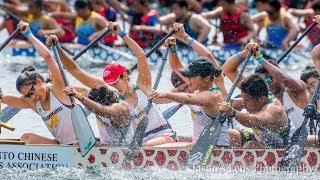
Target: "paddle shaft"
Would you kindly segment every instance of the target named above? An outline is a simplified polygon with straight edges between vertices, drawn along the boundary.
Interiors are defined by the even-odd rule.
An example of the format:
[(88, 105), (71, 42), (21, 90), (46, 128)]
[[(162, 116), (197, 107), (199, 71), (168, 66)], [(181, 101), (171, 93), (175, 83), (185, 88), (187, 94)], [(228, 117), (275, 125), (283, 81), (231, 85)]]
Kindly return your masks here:
[(313, 22), (302, 34), (287, 50), (278, 58), (276, 62), (279, 64), (290, 52), (299, 42), (303, 39), (314, 26), (316, 26), (317, 23), (315, 22)]
[(6, 39), (3, 43), (0, 48), (0, 52), (13, 38), (19, 34), (20, 30), (18, 29), (16, 29), (10, 36), (10, 37)]
[(96, 44), (100, 39), (110, 32), (112, 31), (108, 28), (108, 29), (101, 34), (91, 42), (83, 49), (77, 54), (73, 57), (73, 60), (76, 60), (77, 59), (90, 48)]
[[(157, 43), (150, 51), (146, 53), (146, 56), (147, 58), (154, 52), (163, 44), (166, 39), (174, 34), (174, 32), (172, 29), (168, 34)], [(137, 64), (134, 65), (134, 66), (130, 68), (130, 72), (132, 72), (137, 68)]]
[(171, 118), (171, 117), (184, 105), (180, 103), (178, 104), (177, 104), (169, 108), (162, 113), (164, 118), (167, 120)]
[[(224, 121), (223, 113), (221, 112), (220, 111), (216, 119), (205, 127), (196, 143), (187, 158), (187, 161), (186, 165), (206, 165), (218, 140), (220, 136), (222, 124)], [(246, 66), (247, 65), (252, 54), (252, 51), (249, 51), (239, 73), (238, 74), (231, 88), (227, 97), (226, 96), (225, 102), (229, 102), (237, 84), (238, 84)]]
[[(15, 129), (15, 128), (9, 125), (2, 122), (0, 122), (0, 126), (5, 128), (11, 131), (14, 131)], [(0, 133), (1, 135), (1, 131)]]

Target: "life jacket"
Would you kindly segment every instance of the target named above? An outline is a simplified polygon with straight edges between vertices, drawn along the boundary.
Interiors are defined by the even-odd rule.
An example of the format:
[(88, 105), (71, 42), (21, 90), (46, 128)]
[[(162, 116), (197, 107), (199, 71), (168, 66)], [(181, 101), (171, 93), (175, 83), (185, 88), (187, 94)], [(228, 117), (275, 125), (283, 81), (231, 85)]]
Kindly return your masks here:
[[(19, 22), (12, 18), (8, 17), (9, 18), (5, 18), (4, 21), (5, 28), (6, 28), (10, 36), (13, 32), (14, 32), (17, 26), (17, 25)], [(19, 33), (14, 39), (24, 39), (24, 36), (23, 35)]]
[[(99, 14), (104, 17), (109, 21), (115, 22), (116, 20), (117, 14), (116, 10), (112, 7), (111, 7), (107, 10), (103, 8), (99, 11)], [(117, 34), (113, 33), (112, 34), (103, 38), (103, 42), (106, 44), (108, 44), (112, 43), (118, 39)]]
[[(129, 35), (141, 48), (145, 48), (148, 47), (148, 43), (147, 43), (142, 39), (146, 39), (147, 41), (154, 42), (157, 38), (155, 33), (143, 32), (142, 35), (144, 37), (141, 37), (140, 33), (136, 31), (130, 30)], [(151, 10), (150, 12), (144, 15), (140, 18), (140, 22), (138, 23), (136, 22), (132, 24), (137, 25), (143, 25), (152, 26), (152, 25), (150, 21), (151, 18), (154, 17), (160, 16), (160, 13), (155, 10)]]
[[(238, 9), (234, 14), (224, 13), (222, 14), (221, 21), (221, 27), (223, 34), (224, 38), (224, 44), (233, 44), (238, 40), (241, 38), (245, 37), (248, 33), (248, 30), (246, 26), (242, 24), (240, 18), (242, 13), (244, 12), (248, 12), (247, 8), (241, 5), (240, 5)], [(231, 32), (229, 33), (224, 33), (225, 32)], [(232, 37), (231, 35), (232, 33)]]
[[(75, 29), (72, 23), (71, 22), (64, 19), (59, 18), (55, 18), (56, 21), (60, 26), (61, 24), (63, 31), (64, 29), (65, 35), (59, 38), (59, 42), (71, 42), (76, 36), (76, 34), (74, 32)], [(56, 10), (56, 12), (60, 12), (60, 10)]]
[[(317, 26), (315, 26), (315, 28), (314, 26), (308, 34), (307, 33), (309, 41), (314, 45), (318, 45), (320, 42), (320, 28)], [(306, 28), (310, 26), (313, 22), (313, 18), (311, 16), (310, 18), (306, 18), (304, 22), (305, 22)]]

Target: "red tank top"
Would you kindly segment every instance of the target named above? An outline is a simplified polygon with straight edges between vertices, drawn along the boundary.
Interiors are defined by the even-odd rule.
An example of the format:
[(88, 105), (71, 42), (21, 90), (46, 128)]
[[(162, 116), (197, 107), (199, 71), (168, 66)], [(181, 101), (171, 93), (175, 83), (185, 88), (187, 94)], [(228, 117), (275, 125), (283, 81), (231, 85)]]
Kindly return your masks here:
[[(18, 23), (18, 22), (11, 18), (6, 18), (5, 20), (4, 18), (4, 23), (7, 30), (10, 35), (14, 32), (16, 27)], [(14, 39), (23, 39), (24, 37), (23, 35), (19, 33)]]
[[(117, 38), (117, 34), (113, 33), (109, 33), (109, 35), (108, 35), (104, 37), (103, 36), (103, 41), (105, 44), (109, 44), (109, 45), (116, 41), (118, 37)], [(99, 14), (104, 17), (108, 20), (110, 21), (114, 21), (114, 19), (109, 19), (106, 15), (106, 11), (104, 8), (99, 10)], [(116, 17), (116, 10), (115, 12), (114, 8), (110, 7), (110, 11), (113, 11)]]
[[(308, 39), (309, 39), (311, 43), (316, 45), (320, 43), (320, 28), (317, 26), (315, 26), (315, 27), (311, 29), (311, 30), (308, 34)], [(313, 22), (313, 18), (308, 18), (304, 20), (306, 27), (306, 28), (310, 26)]]
[[(148, 47), (148, 44), (144, 41), (140, 35), (140, 33), (136, 31), (130, 30), (129, 35), (141, 48), (145, 48)], [(159, 12), (158, 12), (155, 10), (151, 10), (150, 12), (142, 16), (140, 20), (141, 20), (140, 26), (141, 25), (148, 25), (148, 23), (151, 17), (156, 16), (160, 16)], [(142, 33), (145, 39), (149, 41), (154, 41), (156, 38), (154, 33), (144, 32)]]
[[(76, 36), (76, 34), (74, 32), (75, 28), (74, 30), (74, 25), (68, 21), (63, 19), (57, 18), (55, 18), (56, 22), (60, 25), (61, 25), (61, 26), (65, 33), (65, 35), (59, 38), (59, 41), (62, 42), (71, 42)], [(61, 12), (58, 10), (54, 11), (57, 12)]]
[[(247, 27), (242, 24), (241, 23), (240, 17), (243, 12), (247, 12), (247, 8), (243, 6), (240, 6), (238, 11), (236, 12), (232, 15), (228, 13), (224, 13), (222, 14), (221, 23), (221, 28), (223, 32), (224, 40), (224, 44), (233, 44), (239, 39), (246, 36), (248, 34), (248, 30)], [(231, 32), (229, 33), (224, 33), (226, 32)], [(232, 33), (232, 37), (231, 35)]]

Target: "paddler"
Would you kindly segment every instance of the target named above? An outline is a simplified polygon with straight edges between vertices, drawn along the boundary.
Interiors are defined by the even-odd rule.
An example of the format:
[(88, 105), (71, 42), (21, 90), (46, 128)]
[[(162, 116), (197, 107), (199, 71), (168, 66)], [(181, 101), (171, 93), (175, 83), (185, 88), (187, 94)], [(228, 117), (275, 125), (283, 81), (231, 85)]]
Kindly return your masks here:
[(258, 24), (262, 24), (259, 27), (259, 32), (262, 28), (266, 28), (267, 34), (266, 43), (266, 47), (271, 48), (281, 48), (285, 50), (289, 47), (289, 43), (297, 36), (300, 30), (299, 26), (293, 19), (292, 15), (288, 14), (281, 10), (281, 4), (279, 0), (267, 0), (264, 4), (264, 11), (257, 14), (252, 17), (253, 21)]
[[(276, 64), (273, 64), (265, 60), (260, 56), (259, 45), (255, 43), (248, 43), (244, 51), (230, 57), (222, 67), (226, 76), (233, 82), (238, 73), (237, 69), (241, 64), (250, 50), (254, 51), (253, 55), (256, 57), (257, 61), (262, 63), (256, 68), (255, 73), (260, 75), (253, 75), (246, 79), (240, 86), (242, 99), (234, 99), (231, 101), (233, 105), (241, 106), (242, 110), (244, 107), (248, 113), (245, 113), (237, 111), (227, 103), (223, 103), (222, 109), (229, 111), (225, 113), (234, 118), (244, 126), (254, 129), (254, 134), (244, 131), (240, 131), (233, 129), (229, 130), (230, 140), (230, 144), (244, 144), (249, 141), (258, 140), (258, 145), (254, 143), (255, 147), (265, 146), (276, 147), (286, 145), (288, 139), (293, 133), (295, 129), (295, 124), (299, 124), (300, 126), (304, 117), (302, 116), (303, 110), (296, 105), (304, 106), (307, 104), (306, 91), (304, 84), (289, 77), (279, 70)], [(266, 82), (264, 83), (260, 82), (262, 78)], [(267, 136), (269, 132), (271, 136)], [(285, 116), (283, 117), (283, 111)]]
[[(192, 61), (188, 68), (184, 68), (177, 53), (177, 47), (173, 37), (168, 39), (166, 43), (171, 45), (171, 52), (169, 56), (169, 62), (174, 71), (186, 82), (190, 83), (190, 92), (172, 92), (160, 93), (153, 90), (149, 95), (149, 99), (154, 99), (163, 98), (184, 104), (189, 105), (193, 122), (193, 135), (191, 143), (183, 144), (182, 146), (193, 146), (198, 139), (205, 126), (212, 122), (219, 113), (219, 108), (216, 104), (223, 101), (223, 94), (220, 90), (220, 87), (213, 83), (214, 79), (220, 79), (221, 89), (224, 89), (223, 77), (219, 73), (218, 69), (220, 69), (219, 64), (213, 59), (208, 59), (211, 55), (210, 51), (201, 44), (191, 37), (184, 31), (183, 24), (175, 23), (173, 27), (179, 37), (187, 36), (187, 41), (189, 44), (200, 56)], [(228, 146), (228, 127), (227, 122), (223, 125), (221, 134), (217, 144), (217, 146)], [(181, 146), (180, 144), (176, 144), (177, 146)], [(220, 75), (220, 77), (214, 77)], [(174, 144), (169, 146), (175, 146)]]
[[(129, 128), (134, 130), (132, 131), (128, 130), (127, 134), (123, 134), (127, 137), (130, 136), (130, 133), (135, 131), (139, 122), (142, 120), (145, 115), (144, 110), (148, 103), (148, 99), (146, 95), (151, 89), (151, 85), (152, 81), (151, 74), (145, 53), (136, 42), (131, 39), (125, 32), (120, 29), (118, 23), (110, 22), (109, 27), (111, 29), (120, 36), (137, 58), (138, 70), (138, 78), (135, 86), (130, 84), (128, 72), (125, 67), (117, 63), (111, 63), (104, 68), (103, 75), (103, 80), (95, 77), (85, 72), (63, 51), (59, 49), (59, 54), (63, 63), (65, 68), (77, 79), (83, 84), (88, 87), (91, 88), (98, 85), (105, 85), (107, 84), (117, 89), (124, 99), (128, 104), (130, 108), (130, 118), (131, 122)], [(146, 131), (145, 137), (142, 145), (146, 147), (157, 145), (165, 143), (175, 142), (175, 138), (172, 130), (170, 126), (164, 118), (158, 107), (154, 103), (148, 115), (149, 121)], [(117, 30), (114, 30), (115, 26)]]
[(235, 0), (220, 0), (218, 4), (222, 6), (217, 8), (212, 11), (207, 12), (200, 14), (204, 17), (208, 19), (220, 18), (221, 22), (220, 24), (220, 28), (224, 38), (224, 48), (229, 48), (236, 49), (240, 50), (242, 45), (246, 45), (249, 41), (257, 35), (257, 31), (254, 27), (254, 24), (247, 9), (244, 5), (235, 2)]
[[(192, 11), (188, 10), (188, 3), (184, 0), (174, 0), (171, 6), (173, 13), (168, 14), (164, 16), (161, 16), (159, 19), (160, 24), (170, 27), (176, 22), (183, 24), (184, 24), (184, 28), (187, 34), (188, 34), (196, 40), (201, 43), (205, 45), (207, 44), (207, 37), (210, 31), (210, 25), (208, 21), (200, 15), (196, 14), (195, 15)], [(179, 42), (176, 44), (180, 47), (186, 47), (186, 43)], [(186, 37), (182, 37), (183, 40), (187, 42)]]
[(74, 32), (74, 26), (72, 22), (70, 20), (61, 18), (55, 18), (55, 15), (59, 14), (61, 12), (71, 12), (71, 10), (68, 4), (63, 0), (47, 0), (43, 2), (44, 4), (44, 10), (49, 13), (47, 15), (54, 18), (59, 25), (61, 26), (64, 31), (65, 35), (60, 37), (59, 36), (59, 41), (65, 43), (71, 43), (74, 39), (76, 36), (76, 34)]
[(91, 2), (90, 4), (88, 0), (76, 0), (74, 4), (74, 7), (76, 11), (75, 14), (73, 11), (72, 13), (68, 12), (60, 12), (59, 14), (55, 15), (56, 18), (60, 18), (74, 20), (75, 22), (75, 31), (78, 37), (77, 43), (85, 45), (89, 44), (90, 42), (106, 30), (108, 22), (104, 17), (93, 11), (92, 12)]
[(30, 29), (29, 24), (21, 21), (18, 25), (20, 31), (29, 41), (45, 61), (52, 75), (53, 82), (51, 86), (45, 83), (44, 84), (44, 79), (39, 73), (35, 71), (34, 67), (27, 66), (18, 77), (16, 81), (16, 89), (23, 95), (12, 95), (4, 94), (3, 98), (1, 102), (14, 107), (24, 109), (31, 109), (41, 116), (43, 121), (54, 138), (54, 139), (47, 138), (33, 133), (26, 133), (21, 136), (20, 140), (25, 142), (27, 144), (73, 144), (77, 142), (71, 119), (71, 103), (68, 96), (65, 96), (62, 91), (64, 88), (64, 83), (61, 75), (58, 66), (46, 46), (37, 39), (32, 33)]
[[(120, 10), (132, 17), (131, 26), (132, 24), (131, 30), (130, 28), (129, 36), (142, 48), (152, 47), (159, 39), (159, 28), (157, 28), (159, 25), (158, 18), (160, 17), (160, 13), (155, 9), (152, 9), (151, 5), (148, 1), (144, 0), (137, 0), (133, 1), (133, 3), (131, 7), (119, 2), (120, 1), (111, 0), (115, 7)], [(144, 33), (139, 33), (142, 31)]]
[(20, 16), (26, 15), (27, 16), (26, 21), (29, 22), (31, 31), (37, 39), (38, 39), (42, 42), (45, 43), (45, 36), (48, 35), (56, 35), (59, 37), (64, 35), (64, 31), (63, 30), (57, 23), (54, 19), (50, 17), (43, 13), (43, 4), (42, 0), (33, 0), (28, 3), (28, 8), (21, 8), (21, 7), (8, 4), (4, 7), (15, 13), (20, 14)]
[[(320, 14), (320, 1), (317, 0), (312, 3), (312, 7), (307, 9), (290, 9), (286, 12), (294, 16), (298, 17), (302, 17), (304, 18), (304, 22), (306, 26), (306, 28), (310, 26), (313, 22), (313, 20), (314, 16)], [(318, 44), (320, 43), (320, 28), (317, 26), (316, 26), (307, 34), (308, 36), (308, 38), (312, 45), (312, 49), (313, 48)]]
[[(93, 10), (94, 11), (98, 13), (109, 21), (116, 22), (117, 18), (117, 14), (116, 10), (107, 3), (106, 0), (91, 0), (90, 2)], [(117, 39), (117, 34), (112, 33), (112, 34), (103, 38), (103, 41), (104, 43), (110, 45), (108, 46), (113, 46), (114, 41), (118, 40)]]

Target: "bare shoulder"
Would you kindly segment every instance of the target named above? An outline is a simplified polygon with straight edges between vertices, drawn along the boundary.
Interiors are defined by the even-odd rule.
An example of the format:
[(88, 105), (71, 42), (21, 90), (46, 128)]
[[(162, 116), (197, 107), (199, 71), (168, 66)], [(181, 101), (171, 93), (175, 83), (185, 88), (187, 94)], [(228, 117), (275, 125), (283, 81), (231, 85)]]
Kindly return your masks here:
[(204, 91), (197, 94), (197, 96), (207, 99), (214, 102), (215, 104), (218, 100), (218, 102), (222, 102), (223, 101), (223, 97), (221, 91), (217, 90), (212, 90), (214, 91)]

